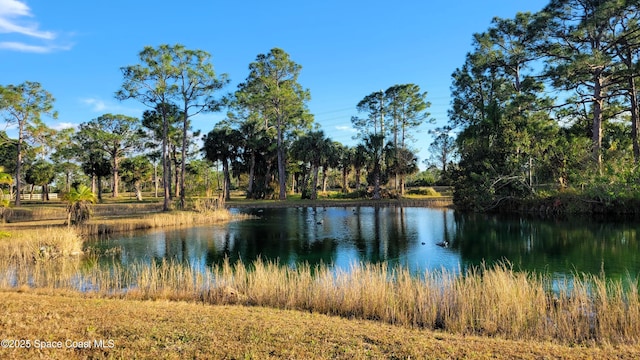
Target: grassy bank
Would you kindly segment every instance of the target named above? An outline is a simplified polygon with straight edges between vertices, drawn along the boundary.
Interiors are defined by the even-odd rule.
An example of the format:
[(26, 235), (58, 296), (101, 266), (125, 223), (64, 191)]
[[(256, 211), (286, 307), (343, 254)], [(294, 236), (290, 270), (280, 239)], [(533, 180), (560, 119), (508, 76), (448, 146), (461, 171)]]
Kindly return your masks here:
[(401, 267), (390, 269), (386, 265), (354, 264), (348, 271), (338, 270), (325, 266), (312, 267), (303, 265), (293, 268), (270, 262), (223, 264), (203, 268), (169, 262), (121, 266), (116, 260), (112, 266), (103, 267), (97, 256), (90, 255), (87, 259), (67, 258), (31, 261), (26, 258), (0, 258), (0, 289), (44, 289), (83, 292), (101, 297), (135, 300), (165, 300), (194, 302), (217, 305), (246, 305), (305, 311), (358, 319), (375, 320), (390, 324), (423, 329), (439, 329), (462, 335), (480, 335), (513, 339), (525, 338), (540, 341), (553, 341), (563, 344), (616, 344), (637, 345), (640, 341), (640, 302), (638, 296), (638, 278), (624, 282), (589, 276), (557, 284), (555, 292), (549, 291), (551, 280), (548, 276), (515, 272), (506, 264), (469, 271), (462, 276), (446, 271), (427, 272), (418, 276)]
[(94, 219), (78, 227), (79, 232), (83, 235), (93, 235), (151, 229), (164, 227), (187, 226), (192, 226), (224, 222), (239, 218), (238, 216), (234, 217), (228, 210), (218, 210), (216, 211), (199, 212), (189, 211), (176, 211), (165, 213), (156, 213), (132, 217), (126, 217), (99, 219)]
[[(462, 336), (411, 328), (388, 325), (375, 321), (352, 320), (306, 312), (239, 306), (211, 306), (182, 302), (121, 300), (117, 299), (84, 298), (77, 295), (38, 290), (22, 292), (2, 292), (0, 304), (0, 336), (4, 339), (21, 339), (31, 341), (32, 348), (0, 348), (0, 358), (29, 359), (36, 358), (59, 359), (113, 358), (120, 359), (183, 359), (187, 358), (218, 359), (444, 359), (558, 359), (631, 359), (640, 357), (640, 349), (630, 346), (610, 346), (596, 347), (566, 346), (546, 342), (512, 341), (486, 337)], [(34, 349), (34, 340), (62, 342), (62, 349)], [(88, 348), (66, 347), (67, 339), (81, 343), (87, 341), (92, 345)], [(104, 340), (102, 348), (94, 346), (94, 340)]]
[[(74, 227), (75, 231), (80, 235), (96, 235), (159, 228), (163, 227), (192, 226), (218, 223), (242, 219), (243, 215), (232, 215), (228, 210), (224, 209), (213, 211), (204, 211), (198, 212), (194, 211), (146, 212), (147, 206), (121, 206), (120, 211), (116, 211), (117, 206), (110, 205), (101, 212), (108, 215), (96, 216), (85, 223)], [(58, 233), (58, 229), (67, 228), (63, 220), (54, 219), (54, 220), (25, 221), (7, 224), (3, 226), (5, 233), (21, 233), (27, 230), (38, 230), (46, 236), (51, 231)]]

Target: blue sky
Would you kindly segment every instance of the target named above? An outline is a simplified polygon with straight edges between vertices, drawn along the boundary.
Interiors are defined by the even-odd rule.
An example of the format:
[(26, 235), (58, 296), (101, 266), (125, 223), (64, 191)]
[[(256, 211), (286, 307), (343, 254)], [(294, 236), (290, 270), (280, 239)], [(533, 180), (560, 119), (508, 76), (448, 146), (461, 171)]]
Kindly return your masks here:
[[(216, 1), (194, 0), (171, 1), (125, 0), (96, 1), (0, 0), (0, 85), (17, 84), (27, 81), (37, 81), (56, 98), (55, 108), (59, 114), (58, 120), (44, 119), (53, 128), (78, 125), (106, 113), (116, 113), (139, 117), (146, 108), (134, 100), (120, 102), (113, 97), (122, 83), (121, 67), (138, 63), (137, 55), (144, 46), (181, 43), (188, 48), (210, 52), (216, 73), (227, 73), (232, 83), (223, 90), (231, 92), (248, 76), (248, 66), (258, 55), (278, 46), (283, 49), (303, 68), (298, 82), (311, 91), (310, 110), (326, 134), (334, 140), (353, 145), (350, 117), (358, 114), (354, 106), (366, 95), (396, 84), (415, 83), (428, 93), (430, 112), (436, 123), (422, 125), (415, 144), (421, 161), (429, 156), (427, 149), (431, 140), (428, 130), (446, 124), (450, 98), (451, 73), (464, 62), (465, 54), (471, 50), (472, 33), (486, 31), (493, 16), (511, 18), (519, 11), (540, 11), (549, 0), (367, 1), (332, 0), (318, 1)], [(194, 119), (194, 127), (206, 134), (225, 114), (219, 113), (199, 116)]]

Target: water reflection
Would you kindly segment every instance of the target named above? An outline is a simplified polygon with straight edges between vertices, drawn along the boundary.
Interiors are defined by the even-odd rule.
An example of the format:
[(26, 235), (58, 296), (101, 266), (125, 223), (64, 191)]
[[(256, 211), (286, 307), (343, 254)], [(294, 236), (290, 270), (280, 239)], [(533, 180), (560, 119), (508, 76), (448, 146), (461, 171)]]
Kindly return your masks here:
[(233, 262), (239, 259), (249, 263), (257, 258), (272, 260), (291, 265), (304, 262), (314, 265), (322, 263), (347, 268), (355, 262), (387, 262), (392, 265), (401, 264), (416, 272), (443, 268), (455, 272), (485, 262), (489, 264), (502, 260), (509, 260), (516, 269), (545, 272), (560, 275), (578, 273), (598, 274), (602, 269), (609, 277), (621, 277), (629, 273), (636, 277), (640, 272), (640, 246), (637, 238), (638, 224), (634, 222), (550, 221), (519, 217), (503, 217), (475, 214), (461, 214), (447, 209), (385, 207), (301, 207), (297, 208), (242, 210), (259, 216), (255, 219), (216, 226), (202, 227), (128, 235), (111, 239), (94, 240), (90, 246), (106, 249), (119, 246), (122, 250), (117, 260), (125, 266), (134, 262), (157, 260), (168, 258), (200, 267), (222, 262), (227, 257)]

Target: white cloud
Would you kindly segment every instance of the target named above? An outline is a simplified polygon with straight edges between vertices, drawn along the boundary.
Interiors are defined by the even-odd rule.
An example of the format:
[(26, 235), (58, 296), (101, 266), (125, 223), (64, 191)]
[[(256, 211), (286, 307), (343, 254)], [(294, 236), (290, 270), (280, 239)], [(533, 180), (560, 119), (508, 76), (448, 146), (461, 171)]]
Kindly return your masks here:
[(18, 42), (13, 41), (0, 43), (0, 49), (37, 53), (47, 53), (56, 50), (68, 50), (71, 46), (61, 46), (50, 43), (57, 38), (57, 34), (51, 31), (40, 30), (38, 23), (28, 19), (34, 17), (29, 7), (23, 1), (17, 0), (0, 0), (0, 33), (11, 34), (15, 34), (37, 39), (44, 40), (47, 44), (39, 45), (33, 45), (22, 41)]
[(357, 133), (357, 130), (349, 126), (344, 126), (345, 125), (341, 126), (336, 126), (335, 129), (342, 131), (352, 132), (353, 133)]
[(104, 112), (107, 108), (107, 107), (106, 103), (102, 100), (94, 98), (84, 98), (86, 99), (81, 99), (81, 102), (91, 107), (93, 112)]
[(23, 52), (40, 53), (47, 53), (53, 50), (51, 47), (45, 46), (33, 45), (29, 45), (24, 43), (16, 42), (0, 42), (0, 49), (12, 50), (17, 51)]
[(68, 122), (60, 122), (58, 123), (52, 127), (55, 130), (62, 130), (68, 128), (78, 128), (78, 124), (76, 124)]

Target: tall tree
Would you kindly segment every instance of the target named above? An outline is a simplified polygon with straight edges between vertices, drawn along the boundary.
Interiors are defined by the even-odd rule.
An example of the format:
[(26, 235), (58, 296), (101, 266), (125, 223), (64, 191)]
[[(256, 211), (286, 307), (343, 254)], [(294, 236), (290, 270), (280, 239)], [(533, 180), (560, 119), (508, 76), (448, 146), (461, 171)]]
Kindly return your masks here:
[(405, 162), (400, 156), (411, 153), (407, 147), (406, 140), (411, 137), (411, 130), (418, 128), (430, 115), (426, 110), (430, 107), (430, 103), (426, 101), (427, 92), (421, 92), (419, 85), (414, 84), (404, 84), (400, 85), (395, 85), (387, 89), (385, 93), (387, 112), (390, 116), (392, 123), (390, 127), (393, 143), (394, 165), (394, 178), (395, 176), (394, 186), (397, 191), (399, 188), (402, 195), (404, 192), (404, 175), (396, 171), (402, 169), (397, 165)]
[(616, 45), (620, 40), (613, 32), (611, 22), (616, 19), (623, 7), (617, 5), (625, 3), (613, 0), (552, 0), (538, 16), (545, 36), (538, 49), (546, 58), (546, 75), (551, 79), (553, 86), (562, 91), (571, 91), (575, 96), (570, 103), (590, 106), (591, 120), (590, 130), (593, 158), (598, 170), (602, 170), (602, 153), (603, 125), (607, 117), (606, 111), (607, 103), (617, 94), (613, 92), (617, 80), (613, 68)]
[(356, 107), (359, 113), (365, 113), (366, 117), (363, 118), (352, 116), (351, 121), (358, 133), (358, 137), (363, 139), (369, 135), (380, 135), (385, 136), (385, 115), (387, 110), (385, 107), (385, 99), (384, 92), (378, 91), (379, 92), (374, 92), (366, 96), (358, 103)]
[(542, 96), (544, 89), (539, 77), (535, 76), (531, 64), (537, 59), (532, 50), (536, 41), (532, 15), (519, 13), (514, 20), (496, 18), (487, 32), (474, 35), (474, 50), (467, 55), (464, 65), (454, 72), (452, 89), (453, 105), (449, 113), (451, 126), (460, 130), (457, 141), (460, 158), (460, 165), (453, 200), (461, 207), (482, 210), (496, 205), (505, 198), (529, 194), (532, 190), (531, 178), (533, 159), (540, 157), (549, 146), (550, 134), (554, 126), (545, 110), (550, 104), (550, 100)]
[(363, 144), (359, 144), (354, 148), (354, 153), (352, 159), (352, 163), (354, 168), (355, 176), (355, 182), (356, 190), (359, 191), (361, 186), (361, 180), (360, 182), (362, 170), (366, 165), (368, 158), (367, 150)]
[(355, 148), (343, 145), (339, 145), (341, 146), (337, 146), (337, 150), (339, 158), (338, 167), (341, 171), (342, 175), (342, 192), (346, 194), (350, 192), (348, 178), (351, 171), (353, 167), (353, 159), (355, 155)]
[(232, 159), (238, 156), (238, 145), (241, 140), (241, 136), (240, 132), (227, 126), (219, 126), (210, 131), (208, 134), (203, 137), (204, 146), (203, 149), (206, 159), (213, 162), (217, 161), (222, 162), (224, 178), (224, 185), (223, 189), (225, 200), (230, 200), (230, 195), (231, 179), (230, 175), (229, 164)]
[(125, 182), (133, 186), (137, 200), (142, 202), (142, 190), (141, 186), (143, 182), (149, 179), (152, 171), (152, 165), (148, 158), (143, 155), (140, 155), (128, 158), (123, 160), (121, 165), (122, 171), (122, 177)]
[(96, 149), (104, 152), (111, 159), (112, 175), (112, 196), (118, 198), (120, 162), (123, 157), (128, 153), (140, 147), (139, 137), (140, 123), (137, 118), (121, 115), (105, 114), (86, 123), (81, 124), (77, 136), (81, 143), (89, 144)]
[(640, 75), (640, 69), (637, 67), (640, 62), (640, 5), (632, 2), (628, 2), (619, 6), (624, 6), (619, 13), (616, 21), (612, 21), (613, 26), (612, 31), (618, 31), (618, 40), (615, 45), (615, 54), (619, 60), (620, 66), (617, 71), (620, 75), (621, 87), (622, 91), (628, 100), (628, 108), (630, 113), (632, 145), (634, 160), (636, 164), (640, 162), (640, 115), (639, 96), (637, 86), (637, 79)]
[[(182, 142), (182, 132), (178, 126), (183, 118), (183, 114), (177, 106), (173, 104), (163, 104), (158, 104), (155, 109), (143, 111), (142, 126), (149, 130), (140, 135), (149, 141), (145, 147), (152, 147), (156, 148), (159, 144), (161, 157), (164, 161), (162, 154), (163, 139), (166, 140), (165, 146), (165, 150), (168, 154), (167, 164), (162, 169), (167, 172), (166, 180), (164, 176), (162, 181), (167, 180), (166, 188), (168, 188), (169, 196), (172, 199), (173, 180), (171, 174), (174, 173), (178, 174), (178, 165), (177, 156), (170, 156), (176, 153)], [(164, 123), (167, 122), (166, 139), (164, 138)], [(179, 195), (178, 184), (176, 184), (177, 192)]]
[(297, 139), (293, 146), (294, 153), (297, 154), (297, 158), (302, 161), (309, 164), (310, 168), (310, 191), (307, 197), (306, 185), (301, 197), (313, 200), (317, 199), (318, 175), (320, 166), (326, 161), (329, 156), (333, 146), (332, 141), (328, 138), (326, 138), (323, 131), (320, 130), (316, 131), (311, 131)]
[(249, 74), (245, 82), (240, 84), (236, 93), (238, 103), (253, 112), (257, 112), (265, 122), (265, 128), (275, 127), (277, 155), (279, 194), (278, 199), (286, 200), (286, 145), (285, 140), (291, 131), (298, 128), (308, 128), (313, 120), (306, 105), (310, 98), (310, 93), (297, 82), (301, 70), (301, 66), (292, 61), (287, 53), (282, 49), (274, 48), (267, 54), (259, 54), (254, 62), (249, 65)]
[(42, 200), (47, 201), (49, 200), (49, 190), (48, 186), (53, 182), (55, 175), (55, 169), (53, 164), (47, 161), (39, 159), (33, 163), (29, 165), (25, 173), (25, 180), (27, 184), (41, 186), (42, 188)]
[(45, 125), (41, 119), (41, 115), (46, 114), (56, 119), (57, 113), (53, 111), (54, 98), (51, 94), (42, 88), (41, 84), (27, 81), (19, 85), (0, 86), (0, 111), (7, 124), (16, 125), (18, 129), (17, 156), (15, 170), (16, 192), (15, 205), (20, 207), (21, 175), (22, 169), (23, 145), (25, 138), (31, 134), (33, 130)]
[(384, 136), (381, 134), (371, 134), (364, 138), (363, 141), (364, 148), (368, 155), (368, 162), (367, 166), (368, 172), (369, 184), (373, 184), (373, 199), (381, 199), (381, 186), (383, 174), (382, 164), (384, 157)]
[(220, 102), (213, 97), (215, 92), (228, 83), (226, 73), (218, 78), (210, 61), (211, 54), (201, 50), (191, 50), (187, 49), (182, 45), (178, 44), (171, 47), (173, 55), (173, 65), (176, 69), (179, 98), (182, 108), (183, 123), (182, 126), (182, 156), (180, 182), (180, 205), (183, 209), (185, 205), (185, 188), (184, 188), (188, 141), (188, 134), (190, 118), (204, 111), (218, 111)]
[(79, 150), (73, 143), (73, 136), (75, 132), (74, 128), (67, 128), (57, 131), (53, 139), (52, 144), (54, 151), (50, 156), (51, 159), (54, 163), (58, 172), (64, 173), (64, 192), (70, 192), (72, 180), (73, 175), (79, 171), (79, 167), (74, 160), (78, 158), (77, 154), (81, 154), (85, 151), (78, 151)]
[(439, 127), (433, 130), (434, 139), (432, 143), (430, 144), (429, 149), (436, 164), (444, 175), (447, 170), (447, 165), (452, 161), (456, 147), (455, 138), (451, 134), (452, 128), (448, 124), (443, 127)]
[(169, 119), (164, 106), (157, 107), (161, 104), (169, 104), (176, 96), (178, 87), (175, 81), (177, 74), (173, 65), (172, 48), (168, 45), (160, 45), (157, 49), (147, 45), (139, 54), (140, 64), (127, 66), (121, 68), (123, 75), (123, 83), (121, 89), (116, 92), (116, 98), (122, 100), (134, 98), (152, 109), (159, 108), (162, 121), (162, 152), (164, 197), (163, 206), (163, 211), (169, 211), (170, 193), (170, 175), (168, 170), (169, 162), (167, 148), (169, 128)]

